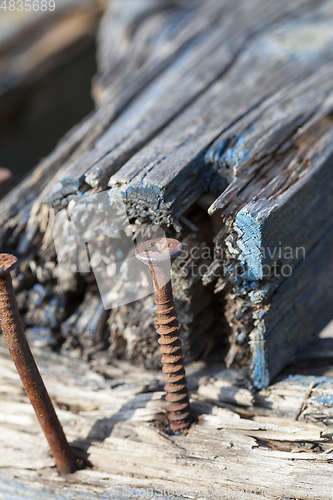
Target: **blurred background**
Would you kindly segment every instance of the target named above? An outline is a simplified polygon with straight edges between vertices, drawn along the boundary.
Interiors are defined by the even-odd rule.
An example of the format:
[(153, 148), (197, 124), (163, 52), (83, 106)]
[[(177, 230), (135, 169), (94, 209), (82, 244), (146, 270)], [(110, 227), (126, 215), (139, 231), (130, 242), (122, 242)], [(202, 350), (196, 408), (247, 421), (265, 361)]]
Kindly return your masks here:
[[(92, 110), (94, 106), (91, 96), (91, 81), (96, 71), (96, 33), (101, 16), (107, 4), (107, 0), (56, 0), (54, 11), (52, 1), (46, 11), (9, 9), (9, 2), (0, 9), (0, 167), (1, 197), (22, 179), (42, 158), (50, 153), (62, 136)], [(11, 178), (7, 180), (9, 175), (7, 168), (11, 173)]]

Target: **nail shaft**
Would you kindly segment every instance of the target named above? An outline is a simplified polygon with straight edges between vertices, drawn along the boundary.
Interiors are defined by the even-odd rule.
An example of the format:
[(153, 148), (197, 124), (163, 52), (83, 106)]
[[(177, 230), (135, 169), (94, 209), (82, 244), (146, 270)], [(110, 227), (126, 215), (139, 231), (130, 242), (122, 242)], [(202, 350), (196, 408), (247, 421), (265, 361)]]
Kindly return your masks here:
[(173, 239), (154, 239), (141, 244), (136, 248), (136, 257), (149, 266), (153, 278), (158, 327), (157, 332), (160, 336), (158, 340), (162, 357), (163, 371), (165, 375), (165, 383), (166, 399), (169, 403), (167, 410), (170, 429), (174, 432), (182, 431), (190, 427), (192, 420), (185, 375), (183, 355), (179, 333), (178, 324), (173, 297), (170, 269), (171, 263), (180, 253), (182, 249), (181, 243)]
[(17, 261), (16, 257), (8, 254), (0, 254), (0, 325), (11, 356), (13, 360), (27, 394), (33, 407), (51, 449), (59, 473), (63, 475), (75, 472), (76, 468), (76, 461), (72, 451), (68, 443), (49, 396), (31, 352), (24, 333), (10, 275), (10, 271), (16, 267)]

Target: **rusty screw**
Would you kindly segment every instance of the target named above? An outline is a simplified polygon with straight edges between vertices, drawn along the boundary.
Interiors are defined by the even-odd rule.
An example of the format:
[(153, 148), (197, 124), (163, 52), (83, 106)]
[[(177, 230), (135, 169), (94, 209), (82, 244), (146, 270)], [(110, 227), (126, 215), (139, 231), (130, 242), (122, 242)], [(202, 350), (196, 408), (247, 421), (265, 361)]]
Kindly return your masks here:
[(0, 325), (10, 353), (20, 377), (24, 387), (47, 439), (57, 466), (58, 471), (62, 475), (75, 472), (76, 468), (76, 460), (66, 438), (51, 401), (31, 352), (24, 333), (13, 288), (10, 272), (16, 267), (18, 261), (15, 256), (8, 254), (0, 254)]
[(159, 342), (162, 355), (163, 371), (165, 375), (165, 383), (166, 399), (169, 403), (167, 410), (170, 430), (174, 432), (181, 431), (189, 428), (192, 421), (185, 375), (183, 355), (173, 297), (170, 271), (171, 263), (182, 251), (182, 245), (178, 240), (167, 238), (169, 239), (153, 239), (136, 246), (136, 256), (139, 260), (148, 265), (152, 274), (154, 286), (156, 309), (158, 317), (156, 321), (159, 326), (156, 332), (160, 335)]

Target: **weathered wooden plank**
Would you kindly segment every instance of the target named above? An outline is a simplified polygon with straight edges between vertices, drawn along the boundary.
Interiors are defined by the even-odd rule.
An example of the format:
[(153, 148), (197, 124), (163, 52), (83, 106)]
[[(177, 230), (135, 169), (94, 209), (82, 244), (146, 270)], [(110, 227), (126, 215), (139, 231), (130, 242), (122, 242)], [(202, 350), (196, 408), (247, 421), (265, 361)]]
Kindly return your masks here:
[[(325, 132), (330, 133), (331, 125), (330, 113), (332, 106), (332, 64), (330, 63), (321, 68), (312, 75), (289, 87), (288, 92), (284, 89), (268, 99), (226, 131), (216, 140), (207, 153), (205, 162), (212, 163), (219, 175), (228, 179), (230, 183), (208, 210), (211, 214), (218, 210), (223, 210), (224, 217), (234, 214), (253, 198), (267, 198), (280, 188), (277, 178), (281, 177), (285, 190), (308, 170), (314, 167), (314, 162), (306, 162), (305, 157), (309, 157), (312, 148), (323, 148), (315, 143), (322, 141)], [(326, 157), (331, 153), (328, 149)]]
[[(262, 241), (265, 245), (288, 244), (305, 247), (310, 259), (302, 264), (306, 276), (310, 276), (311, 256), (328, 226), (327, 211), (322, 210), (323, 200), (331, 200), (331, 176), (317, 174), (332, 151), (332, 70), (331, 45), (332, 2), (301, 1), (269, 3), (258, 0), (253, 3), (210, 0), (204, 9), (200, 2), (162, 5), (142, 0), (129, 12), (126, 2), (111, 4), (101, 31), (100, 75), (95, 88), (100, 107), (70, 134), (37, 170), (1, 204), (2, 230), (2, 247), (23, 254), (22, 272), (14, 279), (29, 334), (40, 342), (64, 342), (62, 350), (70, 349), (88, 359), (124, 357), (151, 367), (157, 366), (158, 360), (150, 297), (139, 304), (103, 314), (97, 288), (91, 275), (85, 278), (64, 272), (56, 265), (52, 233), (53, 205), (59, 209), (89, 193), (114, 185), (123, 189), (127, 197), (129, 214), (138, 226), (146, 219), (170, 226), (168, 234), (174, 235), (173, 224), (184, 243), (197, 227), (197, 234), (192, 243), (200, 248), (207, 244), (211, 253), (204, 263), (212, 266), (201, 281), (200, 273), (175, 278), (175, 293), (185, 341), (195, 336), (195, 358), (216, 350), (222, 358), (227, 342), (231, 345), (225, 361), (247, 371), (251, 363), (250, 334), (271, 303), (259, 303), (263, 295), (269, 301), (268, 289), (292, 294), (304, 281), (295, 282), (297, 258), (293, 263), (295, 274), (282, 286), (279, 280), (260, 283), (262, 277), (257, 268), (269, 262), (260, 260), (260, 246), (246, 248), (233, 229), (239, 229), (252, 199), (255, 219), (260, 212), (258, 239), (267, 219), (267, 236)], [(223, 210), (225, 228), (215, 239), (218, 252), (227, 249), (224, 257), (214, 259), (212, 248), (213, 231), (207, 216), (194, 205), (205, 191), (221, 195), (210, 211)], [(307, 230), (283, 223), (290, 212), (309, 225)], [(291, 320), (296, 317), (282, 297), (280, 312)], [(243, 277), (236, 276), (237, 266), (243, 259), (248, 267)], [(277, 321), (271, 307), (271, 329), (279, 340)], [(305, 206), (304, 214), (294, 208), (289, 199)], [(28, 294), (33, 285), (41, 286), (40, 293)], [(322, 200), (311, 192), (320, 189), (326, 197)], [(42, 316), (45, 310), (51, 320), (48, 326)], [(110, 39), (115, 41), (113, 49), (106, 48)], [(289, 345), (288, 357), (296, 346)], [(196, 258), (191, 256), (188, 267)], [(287, 350), (282, 357), (287, 362)], [(165, 53), (158, 48), (165, 45)], [(33, 262), (38, 252), (38, 263)]]
[[(67, 169), (78, 157), (94, 147), (95, 143), (116, 117), (136, 95), (140, 90), (148, 71), (155, 75), (156, 59), (152, 42), (153, 38), (141, 32), (143, 39), (138, 45), (136, 38), (136, 50), (133, 54), (132, 37), (127, 38), (129, 33), (135, 34), (136, 30), (132, 30), (133, 26), (139, 27), (140, 22), (144, 23), (146, 18), (151, 19), (156, 15), (163, 37), (163, 43), (169, 40), (170, 50), (166, 53), (158, 49), (159, 68), (156, 72), (156, 76), (162, 67), (166, 67), (187, 48), (190, 42), (194, 42), (196, 38), (204, 34), (204, 28), (213, 23), (212, 13), (222, 8), (219, 2), (212, 2), (212, 8), (207, 11), (211, 14), (201, 22), (195, 10), (192, 15), (193, 8), (180, 7), (172, 14), (171, 19), (178, 19), (180, 11), (187, 15), (191, 23), (184, 34), (182, 29), (180, 35), (175, 38), (173, 30), (166, 36), (169, 18), (166, 20), (163, 15), (165, 11), (162, 5), (161, 17), (155, 4), (146, 0), (135, 2), (136, 10), (130, 9), (122, 2), (110, 2), (108, 21), (101, 36), (103, 40), (109, 33), (116, 34), (120, 38), (114, 44), (117, 48), (112, 55), (117, 61), (108, 59), (107, 64), (103, 62), (100, 75), (105, 71), (110, 72), (114, 65), (114, 70), (110, 78), (116, 78), (118, 91), (104, 105), (66, 135), (53, 152), (16, 188), (6, 197), (1, 205), (1, 220), (3, 225), (11, 218), (2, 241), (6, 241), (11, 233), (10, 227), (17, 227), (19, 231), (25, 227), (27, 215), (31, 210), (34, 201), (34, 207), (31, 213), (30, 226), (22, 243), (22, 254), (29, 245), (40, 224), (45, 225), (45, 219), (42, 214), (39, 218), (37, 223), (35, 219), (46, 196), (63, 176)], [(73, 191), (65, 181), (62, 190), (62, 196), (66, 197), (68, 193)], [(105, 43), (105, 52), (110, 53), (108, 37)], [(129, 83), (134, 71), (137, 84)], [(145, 65), (138, 67), (138, 60), (145, 59)], [(118, 59), (120, 54), (124, 63), (119, 68)], [(156, 23), (152, 28), (155, 34)], [(114, 9), (119, 12), (115, 14)]]
[[(328, 30), (322, 46), (316, 45), (317, 55), (313, 60), (310, 50), (304, 46), (304, 53), (285, 49), (285, 44), (291, 48), (296, 31), (300, 37), (303, 30), (308, 30), (308, 18), (304, 18), (303, 25), (301, 18), (279, 28), (272, 29), (254, 39), (237, 59), (229, 72), (212, 86), (198, 100), (176, 119), (149, 144), (127, 162), (110, 180), (109, 186), (119, 185), (125, 189), (132, 210), (135, 217), (145, 214), (154, 220), (154, 213), (158, 223), (165, 222), (170, 223), (172, 219), (183, 213), (206, 189), (219, 189), (218, 179), (204, 162), (204, 154), (219, 131), (225, 129), (282, 87), (286, 87), (285, 92), (292, 82), (296, 83), (313, 73), (330, 58), (329, 51), (330, 23), (321, 25), (322, 30)], [(279, 40), (283, 29), (283, 43)], [(327, 16), (331, 15), (327, 4)], [(252, 78), (245, 78), (249, 73)], [(280, 52), (275, 49), (278, 44)]]
[[(237, 2), (222, 2), (218, 10), (216, 3), (207, 6), (214, 9), (214, 24), (208, 12), (206, 22), (210, 19), (213, 25), (206, 29), (206, 33), (196, 38), (182, 55), (178, 57), (159, 77), (154, 80), (113, 124), (97, 143), (95, 148), (72, 165), (65, 173), (61, 182), (47, 199), (49, 203), (56, 204), (63, 196), (63, 185), (75, 192), (85, 183), (95, 188), (106, 186), (109, 179), (126, 161), (144, 146), (202, 93), (217, 79), (227, 71), (248, 41), (258, 32), (263, 30), (278, 20), (287, 9), (287, 5), (281, 4), (281, 11), (272, 5), (268, 6), (260, 1), (250, 7), (244, 6)], [(202, 17), (200, 8), (196, 13), (196, 19)], [(163, 137), (159, 148), (163, 155)], [(179, 82), (175, 92), (175, 81)], [(181, 10), (177, 15), (184, 15)], [(237, 25), (234, 21), (237, 14)], [(193, 20), (195, 26), (199, 24)], [(114, 182), (118, 182), (116, 175)], [(143, 162), (147, 162), (144, 157)]]
[[(0, 460), (0, 496), (15, 498), (134, 498), (140, 488), (154, 492), (185, 487), (184, 498), (214, 498), (208, 487), (219, 489), (218, 498), (324, 498), (332, 496), (329, 481), (332, 457), (332, 367), (317, 377), (285, 374), (274, 384), (254, 394), (247, 379), (253, 362), (252, 378), (257, 388), (264, 386), (291, 357), (300, 340), (319, 329), (330, 317), (332, 296), (332, 169), (328, 159), (332, 151), (332, 123), (331, 2), (252, 2), (164, 3), (138, 1), (134, 16), (128, 1), (111, 5), (101, 31), (100, 72), (94, 90), (99, 109), (78, 126), (21, 186), (2, 202), (2, 246), (23, 252), (21, 270), (13, 279), (29, 337), (45, 344), (62, 336), (62, 355), (37, 351), (37, 359), (62, 423), (84, 468), (69, 478), (58, 478), (49, 451), (6, 350), (0, 348), (0, 441), (4, 451)], [(228, 180), (232, 185), (222, 196), (213, 208), (224, 209), (225, 228), (216, 238), (217, 251), (224, 250), (223, 259), (202, 256), (204, 246), (212, 250), (213, 233), (207, 215), (197, 207), (183, 217), (180, 237), (195, 254), (187, 259), (185, 271), (194, 261), (212, 266), (222, 274), (206, 291), (199, 272), (180, 278), (175, 267), (174, 288), (185, 340), (195, 335), (195, 356), (204, 357), (212, 350), (222, 357), (223, 345), (217, 347), (217, 338), (231, 343), (227, 360), (244, 374), (200, 362), (187, 367), (192, 404), (198, 420), (186, 436), (170, 436), (164, 432), (165, 418), (161, 371), (134, 368), (134, 361), (151, 369), (159, 364), (151, 298), (104, 314), (94, 280), (64, 272), (56, 265), (52, 245), (52, 210), (43, 204), (47, 196), (60, 207), (87, 191), (103, 189), (112, 171), (122, 167), (111, 179), (111, 185), (119, 185), (126, 191), (131, 212), (140, 223), (146, 215), (157, 221), (177, 224), (177, 220), (207, 190), (220, 195)], [(305, 246), (306, 257), (260, 256), (261, 245), (273, 249), (281, 241), (281, 247)], [(291, 277), (263, 279), (263, 265), (290, 263), (293, 270)], [(244, 261), (246, 268), (242, 278), (236, 274), (237, 265)], [(203, 281), (209, 285), (215, 277), (207, 272)], [(233, 177), (226, 173), (226, 163), (235, 171)], [(74, 359), (84, 356), (90, 364)], [(323, 357), (323, 349), (317, 348), (317, 355)], [(117, 362), (119, 356), (132, 362)], [(212, 154), (204, 155), (213, 143)], [(160, 36), (150, 37), (158, 28)], [(231, 327), (225, 326), (224, 313)]]
[(133, 96), (132, 88), (143, 89), (176, 59), (186, 51), (192, 43), (223, 20), (220, 18), (238, 10), (238, 2), (232, 3), (224, 0), (220, 2), (209, 0), (204, 5), (196, 0), (189, 2), (176, 3), (140, 0), (134, 2), (130, 0), (111, 2), (100, 26), (98, 50), (98, 73), (93, 83), (93, 91), (98, 105), (104, 105), (111, 100), (116, 99), (118, 94), (127, 95), (130, 101)]
[[(292, 496), (310, 499), (315, 495), (320, 499), (327, 499), (331, 495), (328, 477), (331, 464), (332, 443), (329, 428), (331, 422), (330, 408), (327, 403), (332, 391), (332, 379), (321, 377), (283, 376), (280, 381), (255, 395), (254, 401), (247, 400), (249, 407), (224, 403), (220, 398), (211, 397), (221, 386), (221, 381), (228, 373), (199, 363), (187, 368), (193, 406), (198, 416), (198, 421), (185, 436), (170, 436), (163, 432), (164, 404), (159, 385), (152, 385), (153, 380), (161, 381), (161, 372), (148, 372), (123, 363), (103, 367), (111, 379), (106, 380), (95, 372), (84, 362), (55, 354), (36, 351), (37, 361), (62, 423), (77, 455), (83, 459), (85, 467), (71, 476), (59, 478), (37, 422), (6, 349), (0, 348), (1, 365), (0, 439), (4, 451), (0, 466), (7, 468), (0, 473), (0, 494), (6, 498), (96, 498), (134, 498), (138, 491), (149, 488), (151, 496), (166, 488), (172, 490), (184, 488), (183, 497), (210, 499), (213, 487), (220, 492), (218, 498), (244, 500), (257, 498), (259, 494), (264, 498)], [(297, 407), (312, 380), (316, 383), (306, 402), (307, 408), (295, 422)], [(242, 395), (244, 390), (230, 381), (233, 372), (229, 372), (225, 385)], [(323, 424), (323, 413), (330, 418)]]
[[(101, 73), (107, 72), (107, 79), (112, 79), (112, 88), (108, 89), (109, 96), (104, 106), (108, 104), (115, 116), (139, 91), (143, 85), (170, 65), (178, 56), (182, 62), (176, 64), (176, 70), (169, 71), (171, 82), (175, 81), (175, 71), (178, 75), (182, 70), (185, 75), (198, 63), (197, 51), (202, 60), (204, 54), (210, 53), (216, 45), (217, 26), (213, 31), (212, 36), (208, 36), (208, 51), (205, 43), (202, 54), (196, 39), (205, 38), (200, 13), (189, 4), (170, 10), (171, 19), (166, 15), (158, 16), (159, 10), (154, 3), (141, 1), (134, 12), (112, 4), (105, 20), (106, 29), (101, 31)], [(127, 111), (123, 117), (97, 142), (95, 147), (77, 162), (73, 163), (63, 174), (60, 184), (55, 187), (54, 191), (47, 199), (53, 204), (67, 194), (74, 193), (86, 182), (94, 187), (106, 185), (111, 173), (117, 170), (136, 151), (155, 134), (201, 90), (214, 78), (214, 72), (219, 73), (219, 66), (207, 73), (207, 80), (198, 81), (192, 90), (188, 81), (184, 82), (184, 87), (190, 94), (180, 91), (175, 100), (174, 104), (165, 102), (165, 96), (170, 96), (170, 78), (161, 78), (154, 86), (149, 99), (149, 91), (145, 90), (137, 105), (134, 104), (134, 113)], [(208, 17), (204, 16), (203, 22), (205, 29), (209, 32), (214, 24), (230, 6), (227, 2), (220, 3), (208, 2)], [(121, 43), (131, 29), (137, 23), (139, 27), (135, 32), (135, 52), (126, 48), (110, 52), (109, 46), (122, 47)], [(170, 24), (184, 17), (190, 22), (193, 29), (181, 30), (178, 36), (174, 37), (172, 33), (168, 33), (166, 42), (165, 35)], [(150, 38), (154, 37), (157, 30), (162, 38), (166, 50), (155, 53), (155, 44), (151, 45)], [(182, 56), (191, 42), (194, 46), (193, 56), (189, 58)], [(110, 45), (110, 33), (118, 38)], [(137, 70), (137, 58), (145, 60)], [(105, 56), (103, 52), (108, 53), (107, 62), (103, 64)], [(147, 27), (145, 21), (146, 17), (150, 21)], [(130, 53), (124, 54), (124, 49)], [(154, 105), (159, 107), (154, 111)], [(211, 11), (215, 14), (213, 18)]]
[[(251, 338), (250, 347), (255, 360), (252, 373), (260, 387), (269, 382), (284, 364), (288, 363), (302, 339), (317, 332), (331, 319), (330, 306), (331, 295), (329, 286), (323, 286), (320, 298), (316, 295), (314, 277), (324, 272), (326, 279), (331, 273), (331, 253), (326, 254), (324, 243), (316, 255), (326, 256), (318, 260), (323, 266), (317, 275), (311, 267), (311, 252), (325, 235), (331, 231), (331, 201), (333, 189), (331, 177), (332, 123), (330, 116), (332, 93), (328, 77), (328, 87), (321, 93), (317, 84), (312, 85), (319, 75), (329, 75), (331, 70), (329, 65), (313, 76), (300, 82), (291, 89), (286, 100), (281, 101), (282, 93), (277, 94), (236, 124), (215, 142), (205, 158), (232, 182), (209, 209), (211, 213), (219, 209), (229, 228), (229, 232), (222, 231), (216, 238), (217, 246), (222, 252), (227, 247), (225, 264), (220, 263), (224, 274), (218, 282), (217, 291), (226, 286), (231, 273), (234, 286), (227, 294), (227, 315), (233, 331), (230, 338), (231, 346), (227, 359), (229, 365), (237, 358), (250, 359), (245, 339)], [(313, 292), (312, 300), (304, 299), (303, 308), (299, 307), (306, 290), (310, 285)], [(264, 370), (266, 353), (275, 367), (272, 372)], [(238, 262), (243, 260), (247, 267), (233, 276)], [(281, 269), (291, 274), (296, 267), (295, 273), (279, 288), (287, 276), (281, 276)], [(274, 347), (266, 352), (265, 338), (269, 336), (272, 332), (269, 343)], [(286, 320), (299, 322), (299, 326), (286, 327)], [(306, 255), (308, 259), (301, 266), (297, 275), (297, 266)], [(266, 329), (264, 317), (269, 317), (271, 313), (270, 325)], [(309, 106), (303, 106), (302, 99), (305, 95)], [(322, 95), (317, 102), (315, 89)], [(270, 310), (272, 300), (277, 307), (274, 315), (274, 306)], [(232, 234), (235, 229), (239, 235), (237, 239)], [(218, 261), (211, 265), (218, 268)], [(299, 331), (303, 332), (302, 336), (297, 335)]]
[(252, 303), (252, 315), (254, 322), (249, 336), (252, 355), (252, 375), (256, 386), (260, 388), (266, 386), (272, 379), (290, 360), (295, 352), (304, 342), (306, 338), (319, 332), (332, 318), (332, 291), (331, 286), (333, 267), (332, 254), (331, 250), (333, 233), (331, 212), (333, 191), (332, 172), (332, 159), (325, 161), (325, 153), (313, 171), (291, 190), (287, 191), (279, 197), (269, 201), (260, 198), (248, 204), (237, 214), (234, 227), (239, 235), (235, 248), (238, 253), (237, 258), (246, 263), (246, 272), (237, 278), (239, 293), (247, 296)]
[(253, 364), (254, 382), (257, 387), (266, 386), (275, 375), (280, 372), (282, 367), (288, 364), (293, 357), (296, 350), (303, 346), (307, 338), (318, 334), (332, 318), (332, 275), (333, 265), (331, 249), (333, 242), (333, 228), (331, 228), (328, 236), (322, 239), (315, 248), (305, 259), (288, 279), (279, 286), (278, 292), (272, 300), (269, 306), (269, 310), (256, 323), (255, 329), (250, 335), (250, 343), (253, 354)]

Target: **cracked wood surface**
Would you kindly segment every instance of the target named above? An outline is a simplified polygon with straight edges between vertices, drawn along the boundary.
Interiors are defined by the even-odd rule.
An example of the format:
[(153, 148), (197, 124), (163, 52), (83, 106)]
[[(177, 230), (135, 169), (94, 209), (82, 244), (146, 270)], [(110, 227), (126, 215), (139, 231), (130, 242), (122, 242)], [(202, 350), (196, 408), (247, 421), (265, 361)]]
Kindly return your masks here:
[[(4, 221), (24, 207), (30, 207), (31, 186), (35, 183), (39, 197), (33, 214), (44, 200), (60, 206), (88, 186), (105, 189), (107, 183), (128, 185), (128, 198), (143, 199), (137, 211), (153, 213), (153, 204), (160, 203), (161, 220), (169, 221), (181, 215), (201, 194), (213, 180), (219, 185), (224, 180), (211, 179), (211, 173), (203, 174), (203, 155), (210, 144), (221, 132), (279, 89), (310, 75), (329, 60), (331, 4), (295, 0), (291, 2), (268, 3), (258, 0), (254, 3), (211, 0), (205, 3), (204, 13), (199, 2), (186, 2), (176, 7), (166, 2), (164, 11), (153, 2), (141, 0), (135, 10), (127, 8), (126, 2), (112, 2), (102, 24), (99, 41), (99, 75), (95, 86), (100, 89), (104, 80), (108, 82), (108, 97), (102, 99), (103, 105), (68, 137), (17, 191), (17, 207), (13, 206), (15, 199), (15, 189), (2, 213)], [(314, 41), (301, 50), (297, 43), (297, 36), (304, 38), (311, 28)], [(168, 177), (159, 178), (169, 164), (173, 167)]]
[[(99, 69), (93, 85), (97, 109), (64, 138), (55, 150), (0, 203), (0, 245), (22, 255), (22, 272), (15, 277), (26, 324), (53, 337), (52, 342), (64, 340), (63, 350), (79, 350), (88, 359), (104, 349), (111, 358), (125, 356), (148, 367), (156, 366), (156, 344), (150, 316), (151, 300), (104, 314), (96, 287), (89, 276), (84, 283), (73, 274), (65, 277), (55, 262), (52, 229), (53, 212), (90, 193), (116, 186), (124, 189), (130, 214), (138, 226), (148, 218), (169, 227), (169, 234), (188, 241), (185, 225), (195, 236), (188, 248), (212, 245), (213, 235), (202, 230), (210, 228), (210, 221), (192, 214), (205, 191), (211, 201), (210, 213), (223, 217), (224, 228), (215, 238), (216, 249), (221, 253), (228, 248), (227, 258), (205, 259), (211, 267), (203, 277), (196, 273), (187, 279), (176, 278), (175, 289), (186, 337), (195, 336), (194, 358), (222, 351), (215, 341), (217, 337), (230, 344), (225, 363), (242, 371), (260, 387), (266, 386), (275, 374), (287, 364), (302, 340), (318, 331), (331, 318), (332, 276), (332, 228), (331, 223), (332, 171), (329, 159), (332, 153), (332, 2), (298, 0), (277, 2), (216, 0), (179, 2), (138, 0), (135, 4), (129, 1), (112, 1), (102, 22), (99, 37)], [(289, 279), (262, 280), (260, 242), (275, 247), (280, 240), (285, 245), (304, 245), (308, 259), (292, 261), (294, 273)], [(239, 262), (247, 265), (242, 277), (236, 274)], [(218, 333), (213, 339), (208, 337), (211, 330)], [(52, 327), (45, 323), (45, 316), (51, 319)], [(218, 269), (218, 278), (210, 272)], [(78, 306), (73, 313), (72, 300)]]
[[(119, 309), (107, 317), (101, 309), (98, 293), (88, 281), (79, 307), (64, 314), (64, 300), (75, 301), (81, 284), (77, 278), (60, 276), (52, 251), (52, 212), (87, 193), (117, 185), (125, 189), (131, 214), (140, 222), (146, 217), (182, 229), (177, 219), (195, 229), (196, 219), (182, 217), (206, 190), (218, 196), (210, 211), (224, 212), (227, 228), (215, 238), (218, 249), (227, 241), (230, 252), (240, 249), (234, 239), (233, 223), (251, 200), (264, 221), (267, 201), (283, 211), (289, 199), (300, 208), (304, 192), (316, 193), (312, 200), (315, 217), (310, 220), (310, 237), (306, 241), (309, 258), (298, 267), (292, 281), (269, 283), (273, 299), (269, 319), (273, 329), (281, 324), (276, 313), (294, 318), (289, 324), (296, 339), (303, 338), (312, 319), (307, 316), (314, 304), (319, 304), (315, 314), (319, 324), (328, 320), (330, 311), (322, 283), (331, 288), (331, 233), (328, 219), (321, 218), (319, 184), (330, 200), (331, 169), (326, 161), (332, 152), (332, 2), (298, 0), (277, 2), (216, 0), (183, 2), (136, 0), (112, 1), (101, 25), (99, 40), (99, 70), (92, 87), (97, 109), (63, 139), (56, 149), (30, 175), (1, 202), (1, 244), (23, 253), (21, 272), (14, 280), (27, 324), (36, 326), (36, 319), (51, 318), (54, 331), (65, 336), (65, 346), (81, 342), (90, 364), (66, 356), (37, 351), (37, 360), (61, 420), (83, 468), (71, 477), (59, 479), (43, 436), (5, 348), (0, 348), (0, 439), (3, 451), (0, 461), (0, 494), (5, 498), (134, 498), (138, 488), (186, 489), (185, 498), (213, 498), (207, 488), (219, 489), (219, 498), (255, 499), (259, 494), (266, 498), (329, 498), (332, 445), (332, 394), (331, 342), (311, 345), (311, 365), (304, 358), (269, 387), (253, 393), (237, 372), (201, 362), (187, 366), (191, 398), (198, 420), (186, 436), (170, 436), (164, 433), (165, 418), (161, 372), (144, 370), (116, 360), (123, 343), (130, 352), (136, 351), (154, 367), (154, 357), (148, 349), (153, 344), (151, 298), (133, 308)], [(219, 304), (233, 330), (227, 365), (233, 364), (242, 349), (249, 363), (249, 345), (261, 345), (260, 320), (267, 307), (255, 302), (266, 293), (247, 269), (248, 276), (231, 290), (223, 275), (213, 286), (223, 294)], [(196, 343), (212, 352), (201, 324), (213, 316), (209, 292), (205, 293), (199, 276), (191, 276), (191, 282), (176, 279), (175, 290), (196, 310), (203, 306), (201, 321), (184, 306), (179, 308), (185, 326), (196, 331)], [(92, 322), (110, 325), (110, 351), (103, 357), (92, 358), (103, 333), (90, 330)], [(267, 235), (290, 234), (297, 245), (300, 240), (296, 216), (287, 227), (282, 216), (279, 225), (270, 225)], [(273, 343), (266, 361), (283, 365), (290, 359), (290, 344), (285, 343), (287, 355), (279, 358), (276, 346), (283, 337), (278, 329), (268, 340)], [(303, 293), (314, 271), (318, 277), (315, 292)], [(269, 382), (259, 363), (258, 381)], [(192, 245), (203, 246), (205, 240), (196, 234)], [(294, 308), (304, 317), (303, 323), (295, 323)], [(225, 337), (228, 330), (219, 322), (219, 337)], [(250, 294), (255, 298), (253, 310), (248, 307)], [(82, 318), (89, 320), (81, 332)], [(258, 321), (255, 338), (253, 320)], [(297, 289), (300, 300), (293, 301)], [(142, 330), (147, 335), (138, 342)]]
[[(81, 361), (37, 350), (37, 361), (64, 428), (83, 469), (66, 478), (60, 478), (57, 474), (44, 437), (5, 347), (0, 347), (0, 386), (0, 438), (3, 452), (0, 461), (0, 497), (13, 499), (38, 498), (134, 498), (138, 491), (152, 488), (156, 494), (162, 489), (178, 490), (185, 489), (184, 498), (212, 499), (209, 488), (220, 492), (218, 498), (255, 499), (260, 494), (264, 498), (283, 498), (291, 492), (298, 492), (298, 498), (329, 498), (332, 444), (331, 434), (333, 390), (329, 370), (321, 370), (321, 376), (292, 374), (287, 372), (272, 386), (254, 394), (236, 384), (237, 373), (223, 370), (218, 366), (210, 367), (200, 362), (188, 366), (187, 370), (193, 408), (197, 416), (197, 421), (186, 436), (170, 436), (164, 432), (165, 419), (161, 372), (149, 372), (135, 368), (125, 363), (92, 367)], [(324, 338), (316, 343), (317, 356), (325, 356), (327, 349)], [(300, 402), (305, 403), (297, 420)]]

